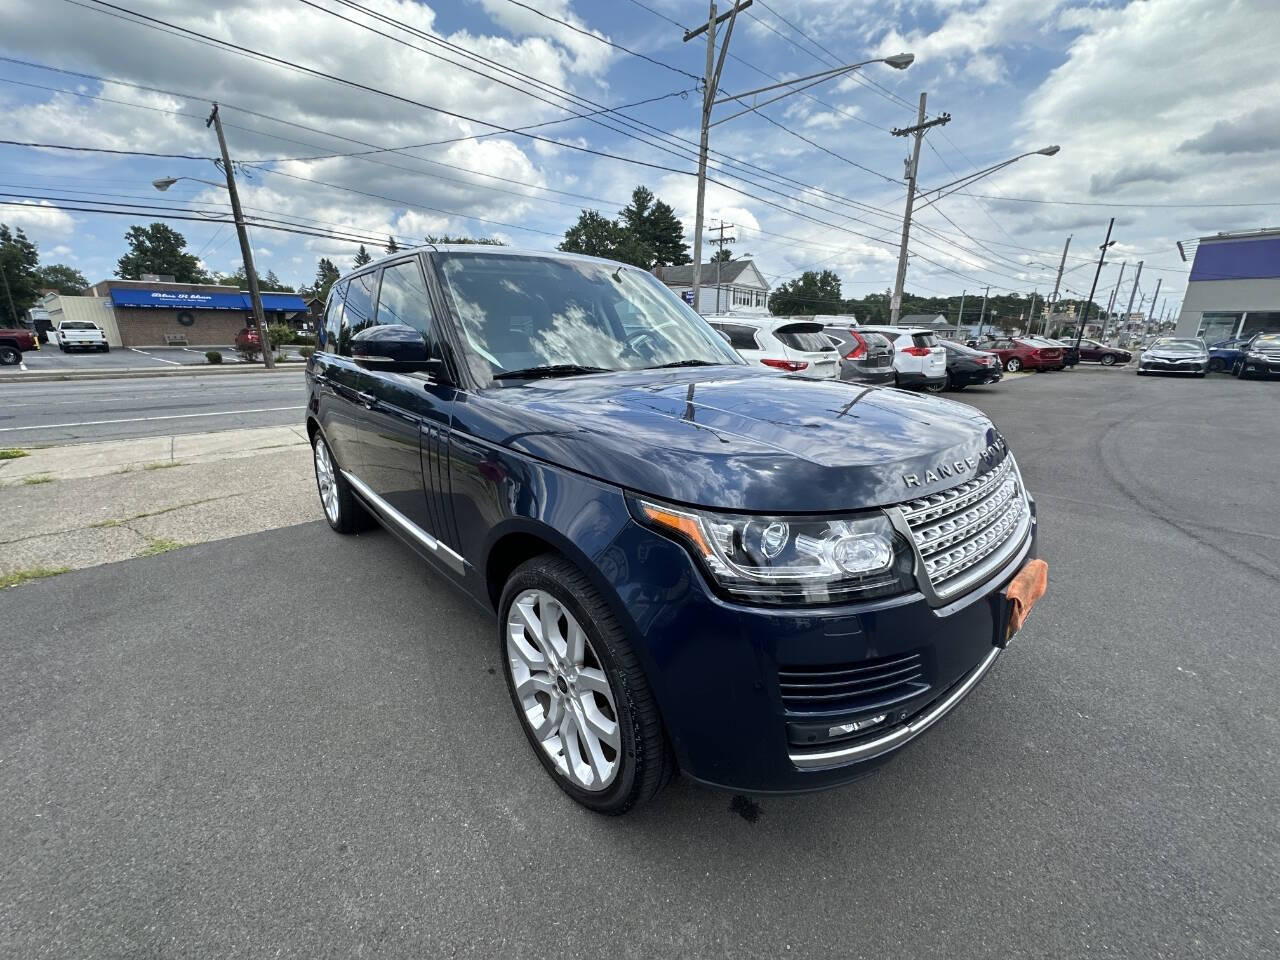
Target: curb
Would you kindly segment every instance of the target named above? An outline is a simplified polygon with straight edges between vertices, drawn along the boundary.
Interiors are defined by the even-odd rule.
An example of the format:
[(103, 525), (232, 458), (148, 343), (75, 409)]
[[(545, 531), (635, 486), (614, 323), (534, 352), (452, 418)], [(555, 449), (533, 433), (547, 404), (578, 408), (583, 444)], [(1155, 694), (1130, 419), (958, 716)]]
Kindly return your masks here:
[(158, 378), (186, 376), (236, 376), (257, 375), (280, 376), (306, 371), (306, 364), (289, 364), (286, 369), (267, 370), (261, 367), (231, 367), (220, 369), (212, 369), (215, 365), (202, 366), (192, 365), (177, 369), (128, 368), (111, 371), (24, 372), (0, 376), (0, 385), (11, 383)]

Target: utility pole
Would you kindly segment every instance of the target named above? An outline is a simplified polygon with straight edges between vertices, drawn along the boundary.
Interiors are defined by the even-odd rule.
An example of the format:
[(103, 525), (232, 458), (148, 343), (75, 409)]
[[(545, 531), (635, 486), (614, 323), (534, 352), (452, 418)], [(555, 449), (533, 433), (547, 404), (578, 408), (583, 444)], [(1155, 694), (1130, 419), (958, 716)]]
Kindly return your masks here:
[(18, 317), (16, 309), (7, 279), (7, 275), (4, 270), (2, 265), (0, 265), (0, 280), (3, 280), (6, 295), (15, 328), (21, 328), (22, 325)]
[(1157, 284), (1151, 300), (1151, 307), (1149, 311), (1149, 315), (1144, 320), (1144, 333), (1149, 333), (1151, 324), (1151, 319), (1155, 314), (1163, 278), (1162, 277), (1157, 279)]
[(218, 104), (214, 102), (212, 111), (205, 126), (214, 126), (218, 139), (231, 203), (250, 295), (253, 315), (259, 334), (264, 363), (267, 369), (274, 369), (274, 360), (272, 348), (267, 332), (257, 275), (252, 256), (252, 252), (236, 186), (233, 167), (229, 154), (220, 118)]
[(1049, 332), (1053, 311), (1057, 301), (1066, 258), (1072, 236), (1069, 235), (1065, 243), (1052, 294), (1046, 306), (1046, 319), (1042, 333), (1047, 336)]
[[(716, 3), (712, 0), (706, 25), (685, 33), (684, 38), (685, 43), (705, 31), (707, 35), (706, 60), (701, 118), (695, 220), (692, 281), (693, 309), (699, 311), (701, 276), (701, 258), (706, 185), (706, 174), (710, 118), (737, 12), (751, 5), (752, 0), (736, 3), (729, 13), (717, 17)], [(715, 50), (716, 26), (726, 18), (728, 22), (718, 59)]]
[(716, 267), (716, 315), (721, 312), (720, 302), (721, 288), (721, 256), (725, 245), (736, 242), (736, 237), (725, 238), (724, 230), (732, 228), (736, 225), (720, 222), (716, 230), (718, 237), (714, 242), (717, 246)]
[(1033, 295), (1031, 299), (1030, 310), (1028, 316), (1028, 322), (1026, 327), (1026, 331), (1029, 336), (1034, 324), (1034, 317), (1035, 301), (1038, 294), (1038, 288), (1033, 291)]
[(927, 93), (921, 92), (919, 100), (917, 122), (913, 127), (895, 128), (890, 132), (895, 136), (914, 136), (912, 155), (906, 162), (907, 193), (898, 266), (891, 306), (890, 323), (896, 325), (899, 319), (907, 266), (910, 225), (916, 189), (918, 166), (922, 138), (926, 130), (933, 126), (946, 124), (951, 118), (949, 114), (943, 114), (929, 121), (925, 122)]
[(989, 293), (990, 286), (988, 285), (984, 292), (982, 306), (980, 312), (980, 317), (978, 327), (978, 339), (981, 340), (983, 328), (983, 322), (985, 315), (985, 309)]
[(956, 325), (956, 330), (957, 342), (962, 338), (962, 322), (964, 307), (965, 295), (968, 290), (962, 290), (962, 294)]
[(1078, 353), (1088, 315), (1096, 289), (1101, 270), (1104, 263), (1107, 249), (1115, 242), (1110, 239), (1115, 217), (1111, 217), (1104, 242), (1100, 247), (1100, 255), (1091, 289), (1078, 322), (1078, 328), (1075, 346)]
[(1124, 326), (1126, 341), (1127, 342), (1129, 319), (1132, 313), (1134, 297), (1135, 297), (1144, 263), (1144, 261), (1139, 261), (1125, 313)]
[(1119, 291), (1127, 265), (1127, 261), (1123, 261), (1121, 266), (1120, 273), (1118, 277), (1109, 302), (1100, 340), (1104, 343), (1106, 342), (1107, 331), (1110, 319), (1112, 319), (1115, 304), (1118, 298)]

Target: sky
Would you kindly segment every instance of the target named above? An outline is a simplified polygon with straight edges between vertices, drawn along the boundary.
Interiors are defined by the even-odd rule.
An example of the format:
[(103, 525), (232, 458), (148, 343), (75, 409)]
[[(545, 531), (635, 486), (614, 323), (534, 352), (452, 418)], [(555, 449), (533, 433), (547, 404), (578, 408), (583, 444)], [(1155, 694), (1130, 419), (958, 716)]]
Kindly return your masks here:
[[(199, 180), (219, 180), (216, 139), (204, 120), (217, 99), (238, 173), (258, 269), (293, 284), (310, 283), (322, 255), (348, 269), (360, 239), (394, 237), (403, 246), (443, 233), (496, 237), (520, 247), (551, 250), (585, 207), (613, 217), (642, 182), (675, 208), (692, 240), (704, 37), (682, 42), (682, 27), (706, 21), (708, 7), (688, 0), (167, 0), (7, 0), (0, 12), (0, 106), (5, 140), (179, 155), (166, 158), (0, 145), (1, 219), (38, 242), (43, 262), (72, 264), (92, 283), (112, 275), (126, 229), (164, 208), (209, 270), (230, 273), (241, 264), (232, 227), (203, 220), (227, 217), (227, 191)], [(920, 210), (913, 225), (906, 289), (919, 294), (1048, 293), (1069, 235), (1063, 295), (1087, 295), (1110, 217), (1116, 221), (1096, 300), (1104, 303), (1127, 261), (1119, 300), (1127, 300), (1137, 260), (1145, 260), (1139, 297), (1162, 280), (1161, 303), (1175, 311), (1189, 269), (1174, 244), (1219, 232), (1280, 226), (1280, 23), (1273, 0), (757, 0), (736, 22), (719, 87), (723, 96), (861, 61), (910, 51), (916, 60), (906, 71), (875, 62), (738, 117), (731, 102), (714, 108), (706, 208), (709, 225), (732, 223), (733, 255), (751, 256), (773, 286), (812, 268), (837, 271), (846, 297), (887, 290), (896, 270), (910, 141), (889, 131), (914, 123), (919, 95), (927, 92), (927, 116), (951, 115), (925, 135), (917, 185), (925, 192), (1028, 151), (1059, 144), (1057, 156), (1030, 155)], [(125, 216), (69, 208), (104, 205), (131, 212)], [(189, 176), (160, 194), (152, 179)]]

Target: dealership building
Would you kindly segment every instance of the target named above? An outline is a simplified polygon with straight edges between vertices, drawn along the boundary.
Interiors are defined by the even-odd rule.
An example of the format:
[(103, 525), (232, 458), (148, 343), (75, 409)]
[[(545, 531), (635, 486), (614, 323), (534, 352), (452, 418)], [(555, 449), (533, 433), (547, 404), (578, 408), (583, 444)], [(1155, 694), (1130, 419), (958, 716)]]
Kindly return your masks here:
[(1200, 239), (1196, 249), (1186, 292), (1177, 323), (1176, 336), (1200, 337), (1209, 343), (1260, 332), (1280, 332), (1280, 228), (1245, 232), (1223, 233)]
[[(170, 345), (224, 347), (232, 344), (238, 331), (253, 323), (250, 295), (234, 286), (191, 284), (156, 281), (105, 280), (85, 290), (83, 296), (60, 296), (45, 298), (49, 324), (55, 327), (63, 320), (89, 320), (102, 327), (112, 346), (161, 346)], [(261, 293), (266, 322), (282, 322), (305, 329), (309, 306), (298, 293)]]

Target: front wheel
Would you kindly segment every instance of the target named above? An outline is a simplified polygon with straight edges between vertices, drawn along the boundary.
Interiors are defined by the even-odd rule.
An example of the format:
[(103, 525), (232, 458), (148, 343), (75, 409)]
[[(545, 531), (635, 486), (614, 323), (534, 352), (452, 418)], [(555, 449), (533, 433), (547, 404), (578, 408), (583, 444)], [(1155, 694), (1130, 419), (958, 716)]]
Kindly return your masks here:
[(1225, 368), (1225, 362), (1220, 358), (1211, 358), (1209, 364), (1209, 372), (1222, 372)]
[(313, 459), (318, 489), (324, 514), (331, 528), (340, 533), (348, 534), (367, 529), (372, 525), (372, 519), (363, 505), (359, 503), (337, 465), (323, 435), (317, 431), (312, 441), (313, 449)]
[(1105, 366), (1113, 366), (1116, 362), (1116, 356), (1109, 354), (1104, 354), (1100, 359), (1100, 363)]
[(500, 653), (512, 702), (536, 756), (560, 788), (578, 803), (602, 814), (619, 815), (652, 798), (669, 780), (675, 768), (659, 713), (643, 669), (616, 619), (582, 573), (566, 559), (545, 554), (524, 563), (507, 580), (499, 607)]
[(1007, 372), (1014, 373), (1019, 372), (1022, 368), (1022, 362), (1016, 357), (1010, 357), (1005, 364), (1005, 368)]
[(0, 365), (18, 365), (21, 361), (21, 352), (16, 348), (6, 345), (0, 347)]

